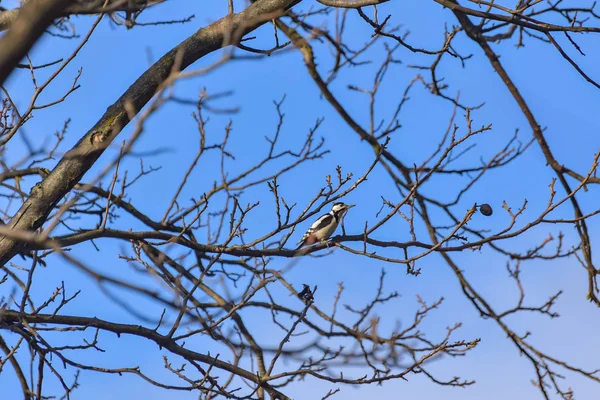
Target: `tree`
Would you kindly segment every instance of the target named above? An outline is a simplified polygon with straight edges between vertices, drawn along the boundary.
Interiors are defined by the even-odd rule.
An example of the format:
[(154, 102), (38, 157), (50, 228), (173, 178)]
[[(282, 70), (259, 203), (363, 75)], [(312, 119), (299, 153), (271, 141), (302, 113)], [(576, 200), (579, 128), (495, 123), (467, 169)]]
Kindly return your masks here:
[[(572, 281), (586, 284), (565, 300), (567, 318), (594, 318), (600, 301), (592, 248), (597, 230), (598, 139), (587, 134), (586, 121), (548, 116), (531, 105), (546, 92), (534, 70), (548, 70), (555, 86), (575, 81), (582, 95), (556, 99), (562, 110), (586, 109), (599, 84), (588, 75), (584, 50), (600, 30), (595, 4), (529, 1), (505, 2), (436, 0), (412, 5), (374, 0), (261, 0), (214, 5), (138, 0), (31, 0), (16, 8), (0, 10), (0, 82), (3, 92), (0, 129), (3, 224), (0, 229), (2, 307), (0, 311), (0, 377), (12, 395), (27, 399), (91, 397), (85, 388), (98, 376), (110, 376), (109, 396), (126, 395), (116, 385), (142, 380), (171, 396), (182, 391), (200, 398), (349, 398), (359, 386), (360, 398), (392, 396), (378, 388), (425, 377), (433, 386), (472, 387), (475, 380), (455, 374), (457, 356), (471, 357), (487, 337), (459, 329), (461, 320), (489, 320), (504, 337), (490, 346), (511, 345), (515, 363), (528, 364), (533, 385), (542, 398), (574, 399), (573, 384), (599, 383), (595, 345), (584, 355), (558, 351), (560, 319), (554, 322), (564, 293), (573, 293)], [(294, 244), (311, 222), (338, 201), (360, 200), (331, 240), (298, 250)], [(198, 29), (154, 62), (132, 83), (128, 79), (141, 64), (128, 61), (128, 51), (140, 53), (145, 35), (159, 49), (187, 30)], [(557, 140), (552, 126), (569, 127), (569, 144)], [(551, 61), (534, 67), (519, 62), (543, 55)], [(130, 85), (116, 100), (108, 98), (119, 82)], [(412, 286), (436, 296), (406, 298)], [(563, 285), (555, 291), (544, 279), (553, 273)], [(90, 122), (106, 103), (112, 104), (95, 124)], [(552, 122), (546, 131), (538, 115)], [(94, 70), (96, 64), (113, 66), (108, 70)], [(586, 340), (572, 333), (566, 341)], [(267, 108), (265, 96), (276, 100)]]

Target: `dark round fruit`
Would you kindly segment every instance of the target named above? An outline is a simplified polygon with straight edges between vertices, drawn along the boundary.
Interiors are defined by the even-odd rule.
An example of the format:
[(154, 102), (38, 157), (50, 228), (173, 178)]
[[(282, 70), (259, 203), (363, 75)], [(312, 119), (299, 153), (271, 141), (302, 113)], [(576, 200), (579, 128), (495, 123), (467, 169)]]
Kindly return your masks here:
[(479, 211), (485, 216), (490, 216), (493, 214), (493, 210), (491, 206), (490, 205), (486, 203), (487, 204), (483, 204), (479, 207)]

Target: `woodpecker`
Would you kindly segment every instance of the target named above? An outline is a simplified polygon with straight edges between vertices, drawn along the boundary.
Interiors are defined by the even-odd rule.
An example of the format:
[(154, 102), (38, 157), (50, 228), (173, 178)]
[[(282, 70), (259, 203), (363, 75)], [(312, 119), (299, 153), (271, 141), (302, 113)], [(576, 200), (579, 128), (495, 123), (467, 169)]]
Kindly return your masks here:
[(300, 248), (306, 245), (311, 245), (318, 242), (326, 241), (336, 230), (340, 222), (344, 217), (350, 208), (354, 207), (356, 205), (347, 205), (341, 202), (334, 203), (330, 212), (319, 217), (309, 228), (298, 243)]

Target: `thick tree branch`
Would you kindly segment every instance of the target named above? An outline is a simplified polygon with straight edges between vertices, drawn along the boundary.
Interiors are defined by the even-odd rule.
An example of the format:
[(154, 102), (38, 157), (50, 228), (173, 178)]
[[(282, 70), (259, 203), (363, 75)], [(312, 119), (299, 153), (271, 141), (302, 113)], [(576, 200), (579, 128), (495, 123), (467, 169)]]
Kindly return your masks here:
[(326, 6), (340, 8), (359, 8), (368, 6), (379, 5), (390, 0), (316, 0), (320, 3)]
[[(68, 17), (72, 15), (91, 15), (112, 13), (117, 11), (130, 12), (140, 12), (154, 5), (164, 2), (164, 0), (107, 0), (90, 0), (86, 1), (81, 1), (73, 2), (61, 10), (55, 17)], [(0, 11), (0, 32), (10, 28), (11, 24), (15, 21), (24, 5), (31, 0), (21, 0), (21, 7), (8, 10)]]
[[(79, 181), (114, 139), (129, 122), (133, 115), (129, 115), (126, 109), (138, 112), (146, 105), (173, 71), (174, 66), (178, 65), (179, 69), (184, 69), (202, 57), (221, 48), (238, 42), (244, 35), (283, 13), (287, 9), (296, 4), (299, 0), (259, 0), (240, 13), (228, 16), (200, 30), (167, 53), (144, 73), (107, 111), (101, 118), (60, 161), (49, 176), (32, 189), (29, 197), (9, 223), (10, 228), (22, 230), (34, 230), (42, 226), (51, 210)], [(3, 264), (17, 253), (22, 244), (4, 237), (0, 241), (0, 264)]]

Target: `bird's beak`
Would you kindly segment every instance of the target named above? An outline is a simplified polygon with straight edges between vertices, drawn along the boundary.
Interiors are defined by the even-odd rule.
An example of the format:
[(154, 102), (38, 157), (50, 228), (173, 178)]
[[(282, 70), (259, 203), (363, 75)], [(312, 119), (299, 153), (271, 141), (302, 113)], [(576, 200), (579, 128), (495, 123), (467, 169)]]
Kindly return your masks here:
[(349, 209), (355, 207), (355, 205), (347, 205), (347, 209)]

